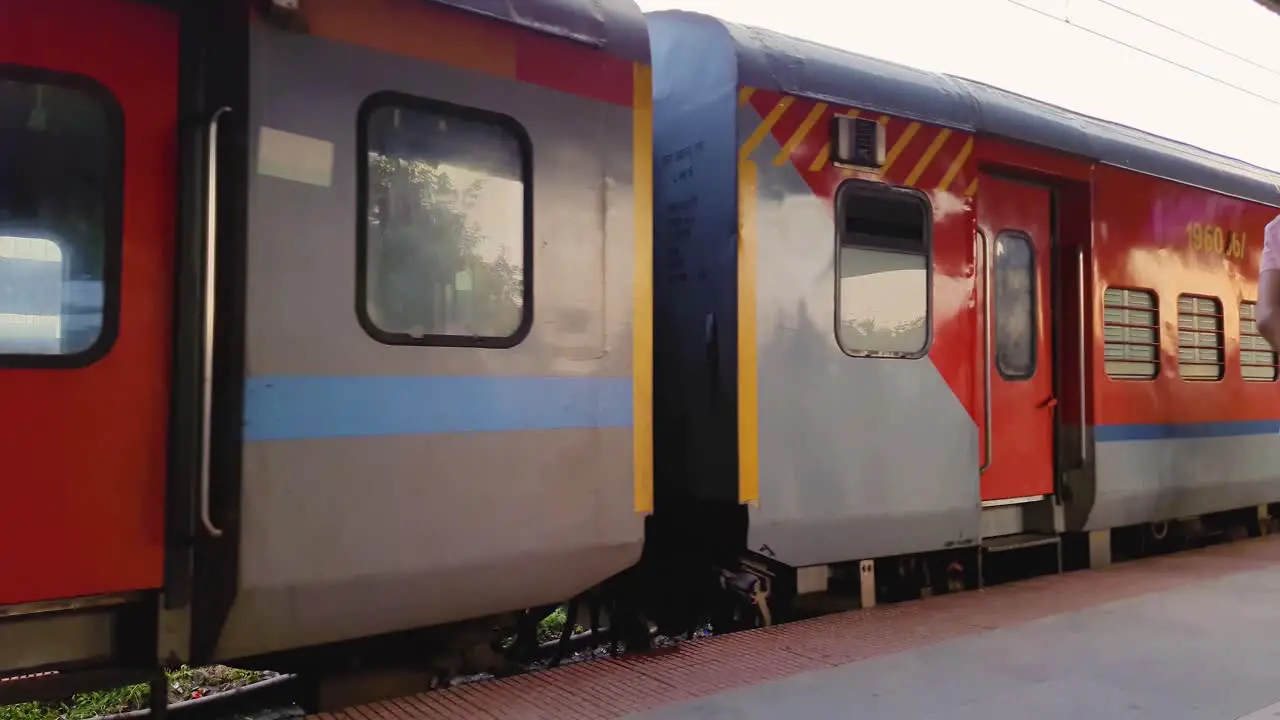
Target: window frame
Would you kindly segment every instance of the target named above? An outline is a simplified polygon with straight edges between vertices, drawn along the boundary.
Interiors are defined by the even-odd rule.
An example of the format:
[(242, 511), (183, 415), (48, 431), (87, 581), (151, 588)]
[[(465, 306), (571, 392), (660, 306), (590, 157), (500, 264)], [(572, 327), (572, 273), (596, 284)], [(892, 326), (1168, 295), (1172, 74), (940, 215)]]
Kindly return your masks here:
[(991, 288), (992, 296), (992, 319), (996, 321), (992, 331), (994, 338), (992, 359), (996, 369), (1003, 380), (1010, 382), (1021, 382), (1033, 379), (1038, 371), (1038, 345), (1041, 317), (1038, 291), (1040, 287), (1037, 248), (1030, 234), (1014, 227), (998, 230), (992, 246), (992, 279), (996, 279), (997, 270), (995, 260), (1001, 239), (1005, 237), (1016, 238), (1024, 243), (1029, 252), (1031, 284), (1030, 290), (1031, 304), (1031, 344), (1028, 371), (1024, 374), (1009, 374), (1001, 364), (1000, 339), (998, 316), (1000, 307), (999, 300), (999, 281), (994, 283), (995, 287)]
[[(365, 332), (377, 342), (391, 346), (446, 347), (500, 349), (510, 349), (522, 343), (531, 332), (534, 318), (534, 215), (533, 146), (527, 130), (514, 118), (506, 114), (390, 90), (371, 93), (359, 106), (356, 119), (356, 264), (355, 309), (358, 322)], [(416, 336), (383, 330), (368, 314), (368, 261), (369, 159), (369, 121), (374, 112), (388, 108), (425, 112), (500, 127), (515, 139), (520, 151), (521, 172), (520, 177), (523, 186), (522, 289), (521, 319), (515, 330), (507, 336), (467, 336), (432, 333)]]
[[(7, 353), (0, 349), (0, 369), (71, 370), (85, 368), (108, 356), (118, 340), (120, 323), (125, 204), (124, 184), (126, 151), (125, 114), (118, 98), (103, 83), (88, 75), (13, 63), (0, 63), (0, 81), (48, 85), (81, 92), (97, 103), (102, 113), (108, 141), (106, 150), (107, 166), (103, 189), (102, 258), (102, 281), (103, 295), (100, 332), (92, 345), (78, 352), (67, 354)], [(32, 226), (36, 223), (13, 223)], [(61, 240), (55, 239), (61, 249)]]
[[(1226, 329), (1225, 303), (1217, 296), (1187, 292), (1181, 292), (1175, 298), (1175, 333), (1182, 333), (1181, 319), (1184, 314), (1181, 310), (1181, 302), (1184, 297), (1194, 300), (1208, 300), (1214, 303), (1221, 324), (1216, 332), (1220, 343), (1215, 347), (1220, 353), (1220, 360), (1216, 365), (1219, 371), (1215, 377), (1189, 376), (1183, 373), (1184, 365), (1210, 366), (1210, 363), (1185, 363), (1180, 359), (1183, 346), (1179, 337), (1175, 348), (1178, 376), (1181, 381), (1198, 383), (1221, 382), (1226, 379), (1227, 350), (1226, 345), (1227, 334)], [(1191, 317), (1205, 317), (1199, 313), (1192, 313)], [(1206, 332), (1199, 330), (1191, 330), (1195, 333)], [(1197, 344), (1196, 349), (1201, 348)]]
[[(1100, 344), (1103, 353), (1102, 362), (1102, 375), (1111, 382), (1153, 382), (1160, 378), (1166, 366), (1163, 355), (1165, 349), (1162, 339), (1162, 321), (1163, 315), (1160, 309), (1161, 295), (1153, 288), (1130, 284), (1122, 285), (1103, 285), (1098, 298), (1100, 302), (1099, 306), (1102, 329)], [(1107, 343), (1106, 330), (1109, 324), (1106, 319), (1106, 312), (1111, 306), (1106, 305), (1106, 292), (1111, 289), (1143, 293), (1150, 296), (1154, 323), (1150, 328), (1153, 332), (1154, 341), (1153, 366), (1152, 373), (1148, 376), (1113, 375), (1107, 369), (1106, 347)], [(1117, 309), (1128, 310), (1139, 309), (1120, 305)], [(1121, 345), (1136, 344), (1125, 341)], [(1116, 327), (1128, 327), (1120, 325)]]
[[(836, 186), (834, 207), (833, 308), (833, 332), (837, 345), (845, 355), (855, 358), (871, 358), (917, 360), (928, 356), (934, 343), (933, 311), (934, 289), (934, 221), (932, 204), (927, 194), (916, 189), (857, 179), (847, 179)], [(924, 218), (922, 240), (925, 263), (925, 339), (921, 349), (913, 352), (851, 349), (845, 345), (841, 332), (841, 254), (843, 247), (845, 208), (853, 197), (908, 199), (921, 209)], [(885, 247), (849, 243), (850, 247), (915, 256), (922, 253), (904, 252)]]

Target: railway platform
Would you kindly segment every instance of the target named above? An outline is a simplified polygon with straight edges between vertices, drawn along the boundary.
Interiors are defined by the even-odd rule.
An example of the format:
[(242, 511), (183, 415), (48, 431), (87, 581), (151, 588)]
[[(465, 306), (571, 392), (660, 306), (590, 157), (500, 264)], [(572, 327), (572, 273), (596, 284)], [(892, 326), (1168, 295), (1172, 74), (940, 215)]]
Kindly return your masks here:
[(623, 659), (589, 661), (547, 671), (395, 699), (310, 718), (314, 720), (425, 720), (429, 718), (714, 718), (875, 719), (954, 718), (1065, 720), (1123, 718), (1230, 720), (1280, 718), (1280, 536), (1273, 536), (925, 600), (821, 617), (765, 629), (686, 642), (669, 651)]

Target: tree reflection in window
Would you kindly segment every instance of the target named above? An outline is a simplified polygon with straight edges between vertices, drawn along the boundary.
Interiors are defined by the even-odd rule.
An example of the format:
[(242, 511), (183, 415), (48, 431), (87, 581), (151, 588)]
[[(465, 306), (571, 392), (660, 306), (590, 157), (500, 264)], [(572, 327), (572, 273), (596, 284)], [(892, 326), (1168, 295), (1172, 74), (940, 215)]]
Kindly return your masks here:
[(527, 264), (528, 142), (509, 125), (435, 108), (386, 104), (375, 107), (364, 117), (367, 142), (367, 201), (365, 211), (365, 290), (362, 302), (367, 318), (385, 342), (432, 343), (447, 337), (499, 342), (518, 336), (528, 311), (525, 275)]

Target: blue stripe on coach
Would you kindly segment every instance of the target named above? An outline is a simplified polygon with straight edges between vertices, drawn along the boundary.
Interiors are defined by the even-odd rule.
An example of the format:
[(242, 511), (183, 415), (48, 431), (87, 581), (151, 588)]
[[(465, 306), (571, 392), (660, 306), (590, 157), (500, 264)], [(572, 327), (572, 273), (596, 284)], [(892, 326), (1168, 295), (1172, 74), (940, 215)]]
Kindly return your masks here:
[[(559, 429), (624, 428), (633, 426), (631, 378), (472, 376), (259, 376), (247, 380), (244, 415), (245, 441)], [(1255, 421), (1105, 425), (1094, 427), (1097, 443), (1252, 436), (1280, 433), (1280, 420)]]
[(257, 376), (246, 381), (244, 417), (244, 440), (254, 441), (557, 429), (620, 428), (633, 426), (631, 378), (468, 376)]
[(1127, 442), (1175, 439), (1219, 438), (1274, 434), (1280, 432), (1280, 420), (1223, 422), (1147, 424), (1105, 425), (1095, 427), (1095, 439), (1097, 443), (1112, 442)]

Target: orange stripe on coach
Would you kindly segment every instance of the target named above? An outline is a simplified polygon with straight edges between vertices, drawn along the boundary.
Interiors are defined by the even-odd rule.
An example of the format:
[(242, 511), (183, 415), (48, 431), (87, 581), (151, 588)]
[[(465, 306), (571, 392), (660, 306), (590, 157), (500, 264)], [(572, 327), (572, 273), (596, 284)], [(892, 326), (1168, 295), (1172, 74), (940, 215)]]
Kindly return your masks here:
[(633, 65), (629, 60), (564, 39), (453, 9), (412, 0), (313, 0), (305, 4), (306, 21), (313, 36), (449, 66), (490, 76), (520, 81), (625, 107), (633, 105)]

